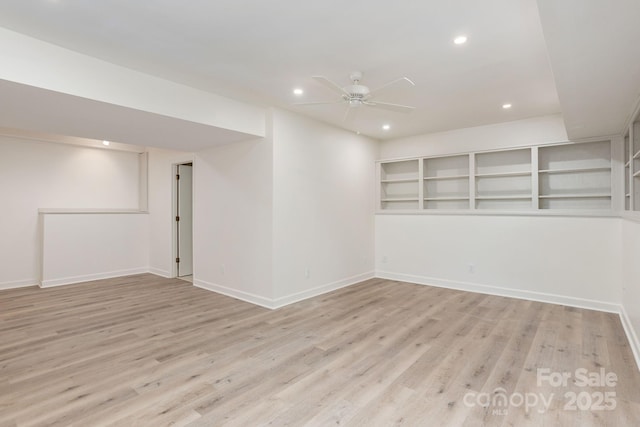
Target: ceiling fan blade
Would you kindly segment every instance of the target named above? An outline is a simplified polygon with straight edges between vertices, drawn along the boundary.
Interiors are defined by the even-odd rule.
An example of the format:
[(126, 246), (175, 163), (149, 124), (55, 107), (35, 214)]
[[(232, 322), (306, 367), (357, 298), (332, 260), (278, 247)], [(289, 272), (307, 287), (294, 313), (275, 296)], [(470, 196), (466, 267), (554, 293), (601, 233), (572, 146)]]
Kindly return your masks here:
[(313, 79), (317, 81), (317, 82), (334, 91), (342, 95), (349, 95), (349, 93), (344, 90), (340, 85), (329, 79), (323, 76), (312, 76)]
[(415, 109), (415, 107), (397, 104), (383, 102), (373, 101), (367, 101), (362, 103), (370, 107), (384, 109), (397, 112), (408, 113)]
[(404, 77), (401, 77), (386, 83), (381, 86), (374, 89), (370, 91), (370, 95), (372, 95), (388, 87), (397, 83), (403, 82), (403, 81), (415, 86), (414, 82), (408, 78), (403, 76)]

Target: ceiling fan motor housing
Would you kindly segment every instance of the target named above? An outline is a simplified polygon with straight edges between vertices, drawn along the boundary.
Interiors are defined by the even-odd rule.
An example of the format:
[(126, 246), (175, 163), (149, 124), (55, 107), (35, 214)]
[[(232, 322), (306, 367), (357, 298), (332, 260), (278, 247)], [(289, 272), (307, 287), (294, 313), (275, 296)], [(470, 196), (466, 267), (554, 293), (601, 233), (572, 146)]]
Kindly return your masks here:
[(343, 88), (350, 96), (344, 95), (345, 100), (352, 101), (361, 101), (365, 100), (368, 95), (369, 95), (370, 91), (368, 87), (363, 85), (353, 84), (355, 85), (350, 85)]

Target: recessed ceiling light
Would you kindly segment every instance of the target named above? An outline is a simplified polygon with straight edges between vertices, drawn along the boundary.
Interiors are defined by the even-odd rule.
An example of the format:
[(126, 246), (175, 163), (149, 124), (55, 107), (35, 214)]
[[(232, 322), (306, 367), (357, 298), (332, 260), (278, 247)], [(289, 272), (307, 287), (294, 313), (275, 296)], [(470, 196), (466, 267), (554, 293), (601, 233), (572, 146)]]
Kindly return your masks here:
[(104, 146), (108, 146), (110, 145), (110, 141), (106, 140), (103, 140), (102, 143)]
[(512, 106), (512, 104), (508, 103), (506, 103), (502, 105), (502, 108), (505, 109), (510, 109)]
[(303, 89), (299, 88), (295, 88), (293, 91), (294, 95), (295, 95), (299, 96), (304, 94), (304, 93)]
[(466, 43), (467, 41), (467, 36), (463, 35), (461, 35), (454, 38), (454, 44), (460, 45)]
[(384, 129), (385, 131), (390, 129), (390, 125), (388, 124), (384, 124), (382, 127), (383, 131)]

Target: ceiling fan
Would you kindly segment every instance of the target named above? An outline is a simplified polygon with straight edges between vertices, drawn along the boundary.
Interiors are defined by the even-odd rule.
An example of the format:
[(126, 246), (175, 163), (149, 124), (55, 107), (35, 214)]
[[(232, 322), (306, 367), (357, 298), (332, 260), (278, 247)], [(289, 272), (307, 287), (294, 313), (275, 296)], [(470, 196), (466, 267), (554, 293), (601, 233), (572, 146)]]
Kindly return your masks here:
[(398, 83), (405, 82), (415, 87), (415, 83), (406, 77), (401, 77), (388, 82), (371, 91), (367, 86), (360, 84), (363, 74), (359, 71), (354, 71), (349, 75), (352, 84), (342, 87), (337, 83), (323, 76), (311, 76), (314, 80), (342, 96), (339, 101), (329, 102), (319, 102), (299, 103), (294, 105), (346, 104), (347, 108), (344, 118), (345, 121), (351, 110), (362, 106), (388, 110), (396, 112), (407, 113), (413, 111), (416, 107), (379, 101), (374, 99), (376, 94), (382, 90)]

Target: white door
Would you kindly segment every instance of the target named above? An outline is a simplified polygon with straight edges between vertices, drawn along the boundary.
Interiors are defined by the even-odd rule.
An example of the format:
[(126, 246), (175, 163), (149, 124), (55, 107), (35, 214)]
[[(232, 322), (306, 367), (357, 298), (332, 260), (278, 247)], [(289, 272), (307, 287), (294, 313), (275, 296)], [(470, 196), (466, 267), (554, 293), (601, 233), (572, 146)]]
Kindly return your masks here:
[(192, 164), (177, 165), (177, 212), (176, 216), (177, 230), (177, 275), (180, 277), (192, 275), (193, 271), (193, 248), (192, 239), (193, 235), (192, 214), (193, 199), (192, 198)]

